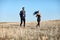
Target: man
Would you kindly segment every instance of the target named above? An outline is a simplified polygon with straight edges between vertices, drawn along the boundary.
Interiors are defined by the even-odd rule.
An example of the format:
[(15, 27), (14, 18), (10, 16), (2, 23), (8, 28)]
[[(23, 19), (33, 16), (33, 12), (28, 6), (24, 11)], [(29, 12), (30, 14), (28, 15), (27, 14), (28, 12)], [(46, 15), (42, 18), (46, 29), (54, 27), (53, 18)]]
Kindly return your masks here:
[(25, 11), (23, 6), (22, 9), (19, 14), (20, 16), (21, 21), (20, 26), (22, 26), (22, 22), (24, 22), (24, 28), (25, 26)]

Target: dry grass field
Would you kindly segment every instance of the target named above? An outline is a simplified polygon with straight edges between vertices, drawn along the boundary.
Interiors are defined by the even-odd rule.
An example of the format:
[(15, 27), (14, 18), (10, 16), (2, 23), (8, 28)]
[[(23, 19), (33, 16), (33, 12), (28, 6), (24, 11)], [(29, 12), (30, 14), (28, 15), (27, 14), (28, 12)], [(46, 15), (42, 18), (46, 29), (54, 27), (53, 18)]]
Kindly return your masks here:
[(30, 22), (26, 23), (26, 27), (24, 29), (23, 25), (22, 27), (19, 26), (19, 22), (0, 22), (0, 40), (60, 40), (60, 20), (49, 20), (51, 21), (47, 21), (41, 22), (41, 26), (40, 27), (36, 27), (36, 24), (38, 23), (34, 22)]

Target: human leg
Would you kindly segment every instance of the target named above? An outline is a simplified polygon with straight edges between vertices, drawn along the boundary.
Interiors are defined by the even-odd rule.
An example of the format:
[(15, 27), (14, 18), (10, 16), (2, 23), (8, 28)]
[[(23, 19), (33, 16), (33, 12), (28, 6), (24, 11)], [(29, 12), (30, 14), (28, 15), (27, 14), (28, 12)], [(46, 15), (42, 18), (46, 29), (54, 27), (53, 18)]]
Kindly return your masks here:
[(20, 27), (22, 24), (22, 17), (21, 20)]

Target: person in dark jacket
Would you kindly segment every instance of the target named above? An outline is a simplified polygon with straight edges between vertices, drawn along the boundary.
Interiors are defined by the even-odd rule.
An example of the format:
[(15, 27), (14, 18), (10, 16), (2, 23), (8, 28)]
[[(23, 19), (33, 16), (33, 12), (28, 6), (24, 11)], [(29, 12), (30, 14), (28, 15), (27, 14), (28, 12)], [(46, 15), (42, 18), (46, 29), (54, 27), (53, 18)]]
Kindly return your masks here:
[(36, 15), (37, 19), (37, 23), (38, 23), (36, 27), (39, 26), (40, 27), (41, 15), (39, 11), (40, 10), (36, 11), (35, 10), (34, 15)]
[(41, 16), (38, 10), (37, 16), (36, 14), (38, 24), (37, 24), (36, 28), (38, 25), (40, 27)]
[(22, 26), (23, 21), (24, 23), (24, 28), (25, 26), (25, 11), (23, 6), (22, 9), (19, 14), (20, 16), (21, 21), (20, 26)]

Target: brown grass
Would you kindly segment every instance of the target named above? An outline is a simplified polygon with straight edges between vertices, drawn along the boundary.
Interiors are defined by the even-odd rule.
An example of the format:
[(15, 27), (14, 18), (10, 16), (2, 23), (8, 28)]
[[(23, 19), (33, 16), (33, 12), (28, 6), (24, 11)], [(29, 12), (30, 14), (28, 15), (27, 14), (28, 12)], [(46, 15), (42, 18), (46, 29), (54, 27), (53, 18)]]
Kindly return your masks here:
[(23, 25), (22, 27), (20, 27), (18, 22), (0, 22), (0, 40), (60, 40), (60, 20), (54, 20), (52, 21), (47, 21), (41, 22), (41, 27), (37, 27), (36, 29), (36, 24), (38, 23), (34, 22), (30, 22), (26, 23), (26, 27), (24, 29)]

